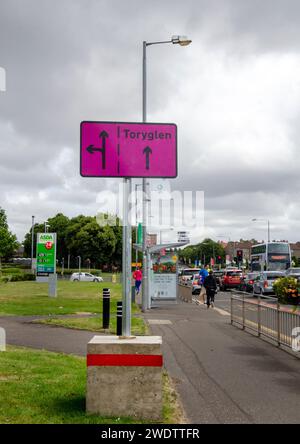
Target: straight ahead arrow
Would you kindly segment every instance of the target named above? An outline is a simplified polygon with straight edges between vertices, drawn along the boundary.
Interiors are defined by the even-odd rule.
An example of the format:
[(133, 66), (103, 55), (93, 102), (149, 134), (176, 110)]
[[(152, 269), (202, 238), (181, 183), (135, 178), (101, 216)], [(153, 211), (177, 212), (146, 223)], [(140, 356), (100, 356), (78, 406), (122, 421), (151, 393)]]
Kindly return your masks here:
[(144, 148), (143, 153), (144, 154), (146, 155), (146, 169), (149, 170), (150, 166), (150, 154), (152, 154), (152, 151), (150, 147), (148, 146)]

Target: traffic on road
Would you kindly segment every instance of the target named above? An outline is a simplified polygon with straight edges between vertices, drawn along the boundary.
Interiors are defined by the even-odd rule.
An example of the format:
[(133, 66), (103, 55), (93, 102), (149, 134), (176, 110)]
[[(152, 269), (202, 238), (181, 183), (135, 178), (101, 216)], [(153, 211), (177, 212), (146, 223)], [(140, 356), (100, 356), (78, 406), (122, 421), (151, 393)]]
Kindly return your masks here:
[[(237, 249), (237, 263), (228, 264), (223, 268), (219, 265), (203, 265), (202, 268), (196, 267), (192, 267), (186, 268), (182, 265), (179, 272), (179, 283), (190, 286), (192, 294), (196, 295), (200, 294), (204, 281), (203, 270), (207, 271), (212, 270), (219, 291), (225, 291), (233, 289), (251, 294), (254, 297), (258, 295), (262, 296), (269, 295), (277, 296), (274, 290), (274, 283), (283, 278), (291, 278), (295, 279), (295, 285), (300, 285), (300, 267), (292, 267), (291, 251), (289, 243), (285, 242), (266, 242), (251, 246), (250, 259), (248, 269), (244, 266), (241, 266), (243, 262), (242, 251)], [(286, 285), (291, 285), (291, 280)]]

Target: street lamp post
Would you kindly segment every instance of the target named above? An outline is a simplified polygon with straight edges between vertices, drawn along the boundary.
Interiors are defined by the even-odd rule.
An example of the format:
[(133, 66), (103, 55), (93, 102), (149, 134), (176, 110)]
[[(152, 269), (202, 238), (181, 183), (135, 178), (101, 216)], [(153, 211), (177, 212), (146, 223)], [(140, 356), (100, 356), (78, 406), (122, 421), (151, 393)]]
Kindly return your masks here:
[[(143, 240), (142, 244), (143, 256), (143, 269), (142, 292), (142, 311), (144, 312), (150, 307), (149, 302), (149, 268), (150, 256), (149, 251), (147, 245), (147, 205), (148, 195), (147, 182), (145, 177), (142, 181), (143, 191), (143, 219), (142, 223), (143, 229)], [(146, 123), (147, 119), (147, 87), (146, 52), (147, 46), (161, 44), (178, 44), (181, 46), (187, 46), (192, 42), (184, 36), (173, 36), (171, 40), (165, 41), (149, 42), (143, 41), (143, 90), (142, 113), (143, 123)]]
[(130, 201), (132, 182), (130, 178), (123, 178), (123, 219), (122, 242), (123, 246), (122, 259), (122, 291), (123, 295), (122, 300), (123, 304), (122, 317), (122, 336), (127, 337), (131, 337), (131, 248), (132, 244), (131, 239), (131, 222), (128, 217), (131, 213), (131, 201)]
[(267, 228), (268, 242), (270, 242), (270, 223), (269, 219), (263, 219), (253, 218), (252, 221), (262, 221), (267, 222)]
[[(138, 204), (137, 193), (137, 188), (140, 186), (142, 186), (142, 184), (135, 184), (135, 202), (136, 212), (135, 216), (136, 222), (136, 244), (138, 244), (138, 213), (137, 208)], [(138, 250), (137, 248), (135, 253), (136, 261), (136, 265), (135, 267), (137, 271), (138, 255)]]
[(33, 272), (33, 258), (34, 242), (34, 220), (35, 216), (32, 216), (32, 231), (31, 235), (32, 233), (31, 240), (31, 269)]
[(79, 275), (79, 280), (80, 282), (81, 268), (81, 256), (77, 256), (78, 260)]

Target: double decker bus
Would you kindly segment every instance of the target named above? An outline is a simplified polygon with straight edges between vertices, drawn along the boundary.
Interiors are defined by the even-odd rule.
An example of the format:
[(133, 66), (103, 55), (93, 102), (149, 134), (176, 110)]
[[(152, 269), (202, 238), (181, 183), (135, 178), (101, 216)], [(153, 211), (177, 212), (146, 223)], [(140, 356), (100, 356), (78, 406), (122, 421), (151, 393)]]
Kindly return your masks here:
[(268, 242), (252, 246), (251, 250), (250, 263), (250, 268), (252, 272), (259, 271), (257, 272), (266, 271), (283, 271), (291, 267), (291, 253), (290, 246), (288, 242)]

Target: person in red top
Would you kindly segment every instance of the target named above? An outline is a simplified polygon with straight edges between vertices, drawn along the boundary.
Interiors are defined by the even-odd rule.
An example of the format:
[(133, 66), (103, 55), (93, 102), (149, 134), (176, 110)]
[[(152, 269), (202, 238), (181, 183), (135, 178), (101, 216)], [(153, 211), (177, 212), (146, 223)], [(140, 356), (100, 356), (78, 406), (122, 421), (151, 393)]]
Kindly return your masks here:
[(139, 294), (141, 284), (142, 280), (142, 271), (138, 268), (134, 271), (133, 276), (134, 280), (135, 278), (135, 285), (136, 293)]

